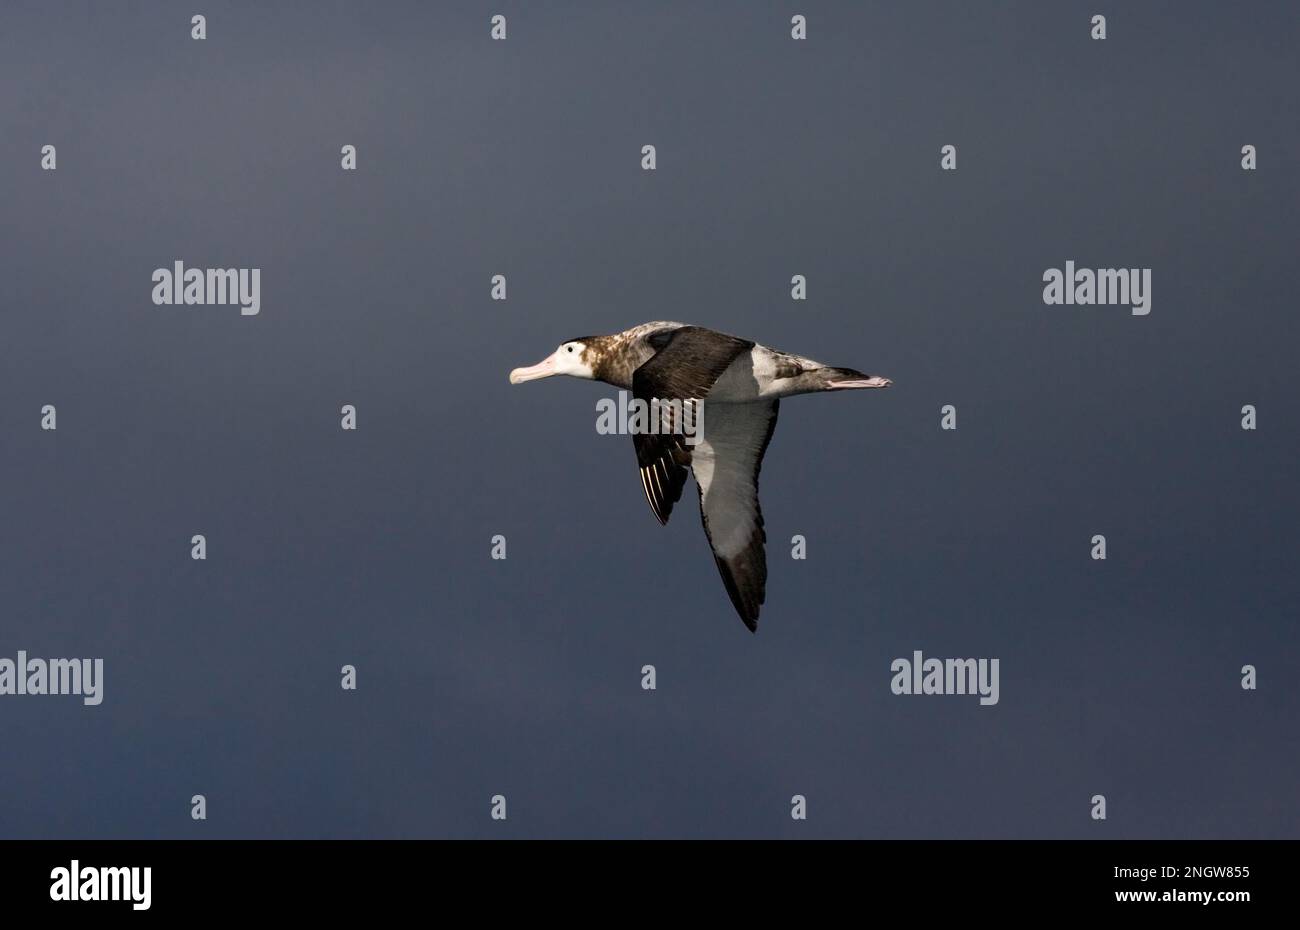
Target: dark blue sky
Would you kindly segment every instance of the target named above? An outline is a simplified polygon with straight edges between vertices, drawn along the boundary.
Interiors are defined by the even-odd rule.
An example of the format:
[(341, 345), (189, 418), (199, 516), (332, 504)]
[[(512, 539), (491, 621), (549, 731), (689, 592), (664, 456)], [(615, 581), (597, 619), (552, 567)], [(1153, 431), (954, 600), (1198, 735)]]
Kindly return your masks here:
[[(6, 3), (0, 11), (0, 464), (0, 653), (104, 658), (104, 704), (54, 697), (0, 697), (0, 835), (14, 837), (832, 836), (837, 837), (1300, 837), (1297, 663), (1297, 285), (1300, 19), (1293, 4), (872, 4), (781, 3), (198, 4)], [(771, 578), (758, 635), (747, 633), (726, 600), (689, 495), (666, 529), (647, 511), (629, 440), (595, 433), (595, 402), (612, 388), (560, 379), (511, 388), (505, 375), (576, 334), (611, 332), (651, 319), (682, 319), (895, 380), (892, 390), (788, 400), (762, 471)], [(261, 313), (152, 305), (150, 273), (172, 264), (261, 268)], [(999, 657), (1001, 701), (891, 695), (889, 663), (917, 648), (934, 657)], [(1153, 310), (1043, 305), (1041, 273), (1065, 264), (1152, 268)], [(809, 16), (808, 42), (788, 38), (792, 12)], [(487, 38), (494, 12), (510, 17), (507, 42)], [(1088, 39), (1094, 12), (1109, 13), (1107, 41)], [(58, 405), (58, 432), (39, 430), (41, 405)], [(494, 273), (509, 276), (509, 301), (488, 299)], [(939, 171), (939, 147), (958, 146), (958, 171)], [(189, 39), (191, 13), (207, 14), (208, 40)], [(790, 795), (808, 797), (808, 822), (790, 820)], [(359, 430), (338, 429), (343, 403), (357, 405)], [(794, 273), (808, 276), (809, 300), (788, 299)], [(941, 405), (958, 407), (958, 431), (939, 430)], [(359, 690), (339, 689), (342, 664), (358, 666)], [(495, 793), (510, 799), (505, 824), (487, 816)], [(192, 534), (208, 536), (207, 562), (189, 559)], [(38, 170), (45, 143), (58, 146), (58, 171)], [(208, 821), (189, 819), (192, 794), (207, 795)], [(339, 170), (345, 143), (358, 146), (359, 171)], [(1107, 535), (1108, 561), (1088, 558), (1093, 534)], [(1239, 688), (1244, 663), (1259, 667), (1258, 691)], [(1238, 428), (1245, 403), (1259, 408), (1258, 431)], [(658, 146), (658, 171), (639, 170), (645, 143)], [(1107, 796), (1108, 821), (1091, 821), (1089, 798)], [(1245, 143), (1258, 146), (1259, 170), (1239, 169)], [(794, 533), (808, 537), (807, 561), (788, 558)], [(507, 536), (509, 559), (490, 560), (490, 537)], [(645, 663), (658, 667), (658, 691), (639, 689)]]

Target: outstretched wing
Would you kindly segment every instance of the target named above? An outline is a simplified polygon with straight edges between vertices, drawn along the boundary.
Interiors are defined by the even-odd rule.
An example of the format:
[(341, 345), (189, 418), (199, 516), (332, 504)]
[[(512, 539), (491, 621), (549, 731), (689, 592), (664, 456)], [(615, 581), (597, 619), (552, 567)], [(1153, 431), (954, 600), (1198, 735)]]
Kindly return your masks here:
[(680, 499), (691, 460), (689, 449), (681, 441), (681, 436), (634, 433), (633, 439), (645, 495), (654, 514), (661, 524), (667, 523), (675, 503)]
[(746, 626), (755, 632), (760, 609), (765, 599), (766, 566), (764, 525), (758, 498), (758, 478), (764, 454), (774, 432), (779, 410), (779, 400), (757, 402), (705, 404), (702, 438), (693, 450), (692, 465), (699, 491), (702, 522), (729, 597)]
[[(634, 371), (632, 379), (633, 396), (645, 402), (704, 399), (716, 381), (738, 355), (752, 348), (754, 343), (699, 327), (687, 326), (654, 334), (649, 343), (659, 351)], [(653, 513), (661, 524), (666, 524), (684, 486), (691, 461), (691, 448), (685, 444), (681, 432), (661, 431), (657, 433), (639, 433), (632, 435), (644, 491)]]

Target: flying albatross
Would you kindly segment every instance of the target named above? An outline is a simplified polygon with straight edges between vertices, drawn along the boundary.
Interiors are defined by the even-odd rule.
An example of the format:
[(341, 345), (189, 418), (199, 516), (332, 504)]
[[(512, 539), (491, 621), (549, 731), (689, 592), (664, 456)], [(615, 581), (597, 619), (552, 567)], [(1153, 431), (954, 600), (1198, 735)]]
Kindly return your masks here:
[(620, 333), (568, 340), (537, 365), (514, 369), (509, 376), (512, 384), (558, 375), (598, 380), (632, 392), (634, 399), (674, 409), (672, 402), (702, 402), (698, 436), (687, 438), (688, 421), (673, 430), (635, 431), (632, 436), (645, 496), (660, 524), (666, 524), (686, 482), (687, 468), (692, 469), (697, 483), (703, 526), (729, 597), (748, 630), (755, 631), (766, 584), (765, 534), (757, 493), (761, 462), (776, 425), (780, 397), (823, 391), (889, 387), (891, 380), (821, 363), (698, 326), (662, 321), (642, 324)]

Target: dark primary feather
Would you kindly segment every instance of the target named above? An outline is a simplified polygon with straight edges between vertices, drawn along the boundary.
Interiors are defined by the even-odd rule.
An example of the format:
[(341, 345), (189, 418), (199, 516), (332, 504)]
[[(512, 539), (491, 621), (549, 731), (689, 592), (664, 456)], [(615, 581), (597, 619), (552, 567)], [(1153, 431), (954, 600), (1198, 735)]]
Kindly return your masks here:
[(661, 524), (667, 523), (675, 503), (679, 501), (686, 479), (690, 456), (680, 436), (666, 435), (632, 434), (644, 491), (652, 511)]

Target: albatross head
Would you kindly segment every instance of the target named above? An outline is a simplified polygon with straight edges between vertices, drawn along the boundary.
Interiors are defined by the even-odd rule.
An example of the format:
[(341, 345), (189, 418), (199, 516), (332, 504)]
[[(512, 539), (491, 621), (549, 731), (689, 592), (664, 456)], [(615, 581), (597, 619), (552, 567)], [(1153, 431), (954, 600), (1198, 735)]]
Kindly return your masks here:
[(511, 371), (509, 378), (511, 383), (515, 384), (557, 375), (567, 375), (591, 380), (596, 377), (593, 365), (592, 338), (570, 340), (562, 343), (554, 353), (536, 365), (518, 368)]

